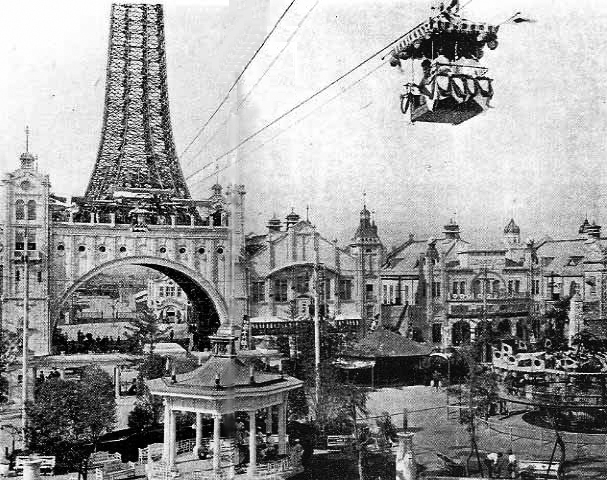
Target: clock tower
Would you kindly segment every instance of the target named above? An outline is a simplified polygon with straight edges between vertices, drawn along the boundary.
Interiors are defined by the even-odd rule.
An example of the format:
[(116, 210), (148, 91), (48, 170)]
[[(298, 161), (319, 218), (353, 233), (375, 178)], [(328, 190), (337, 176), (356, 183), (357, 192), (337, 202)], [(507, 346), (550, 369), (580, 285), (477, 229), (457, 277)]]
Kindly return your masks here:
[[(4, 175), (0, 185), (0, 203), (3, 207), (0, 212), (0, 237), (1, 275), (0, 294), (2, 327), (9, 330), (16, 330), (21, 328), (23, 320), (23, 306), (26, 284), (29, 295), (29, 348), (37, 354), (49, 354), (51, 341), (48, 323), (49, 293), (49, 275), (48, 258), (49, 236), (49, 206), (50, 190), (49, 177), (37, 171), (37, 157), (31, 154), (26, 140), (26, 150), (20, 157), (20, 164), (17, 170)], [(28, 279), (24, 277), (28, 270)], [(26, 128), (26, 136), (30, 133)], [(28, 261), (28, 269), (24, 267)]]

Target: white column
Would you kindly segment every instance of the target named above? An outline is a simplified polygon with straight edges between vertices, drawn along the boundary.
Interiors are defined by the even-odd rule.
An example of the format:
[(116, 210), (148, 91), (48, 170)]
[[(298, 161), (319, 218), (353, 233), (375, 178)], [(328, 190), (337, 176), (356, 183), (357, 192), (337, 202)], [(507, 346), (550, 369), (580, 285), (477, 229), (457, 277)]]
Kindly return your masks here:
[(283, 455), (287, 453), (286, 436), (286, 424), (287, 402), (286, 395), (282, 403), (278, 405), (278, 442), (279, 454)]
[(203, 417), (202, 413), (198, 412), (196, 414), (196, 429), (195, 446), (193, 452), (196, 457), (199, 453), (202, 445), (202, 435)]
[(114, 378), (115, 394), (115, 398), (118, 399), (120, 398), (121, 389), (120, 385), (121, 377), (120, 368), (121, 367), (117, 366), (114, 369)]
[(175, 466), (176, 454), (176, 411), (171, 410), (170, 415), (170, 442), (168, 462), (171, 467)]
[(170, 423), (171, 419), (171, 411), (169, 403), (166, 398), (164, 401), (164, 427), (163, 450), (163, 461), (168, 463), (169, 459), (170, 446), (171, 436), (171, 427)]
[(256, 451), (256, 420), (255, 411), (250, 411), (249, 414), (249, 464), (247, 474), (251, 476), (255, 475), (256, 471), (257, 452)]
[(221, 453), (220, 438), (220, 434), (221, 414), (214, 414), (213, 448), (213, 473), (216, 475), (220, 473), (220, 457)]

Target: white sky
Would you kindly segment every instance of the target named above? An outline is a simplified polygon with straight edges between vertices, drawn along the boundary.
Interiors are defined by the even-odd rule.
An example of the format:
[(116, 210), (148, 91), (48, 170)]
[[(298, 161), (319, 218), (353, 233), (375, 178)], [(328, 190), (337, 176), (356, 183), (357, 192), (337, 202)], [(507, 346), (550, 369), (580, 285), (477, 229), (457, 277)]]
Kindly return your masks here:
[[(563, 1), (537, 0), (473, 0), (464, 13), (470, 19), (500, 22), (519, 10), (539, 23), (501, 27), (499, 49), (487, 52), (483, 60), (495, 82), (494, 109), (460, 126), (409, 123), (399, 110), (398, 95), (408, 77), (387, 65), (302, 120), (303, 116), (339, 91), (334, 89), (240, 150), (240, 163), (219, 173), (223, 182), (238, 175), (247, 188), (248, 229), (259, 231), (274, 212), (284, 216), (293, 207), (304, 216), (306, 203), (310, 205), (311, 218), (324, 234), (346, 241), (355, 229), (364, 190), (386, 243), (395, 243), (414, 232), (420, 237), (438, 232), (455, 212), (466, 238), (498, 237), (512, 213), (527, 237), (574, 235), (585, 214), (601, 223), (607, 222), (603, 192), (607, 178), (604, 160), (607, 78), (606, 46), (607, 2), (596, 0)], [(29, 1), (4, 3), (0, 23), (0, 56), (4, 69), (0, 86), (0, 101), (5, 114), (0, 118), (1, 170), (14, 169), (23, 150), (25, 124), (32, 129), (31, 150), (39, 156), (39, 168), (49, 173), (56, 194), (79, 195), (84, 191), (96, 157), (102, 118), (110, 2), (104, 1)], [(239, 112), (240, 139), (250, 134), (427, 17), (428, 0), (321, 0), (297, 35)], [(250, 10), (235, 18), (223, 1), (170, 1), (165, 8), (169, 93), (177, 152), (181, 152), (211, 114), (254, 48), (245, 37)], [(226, 107), (181, 160), (186, 177), (233, 146), (239, 134), (225, 134)], [(296, 0), (281, 36), (270, 41), (249, 74), (240, 94), (246, 94), (314, 1)], [(194, 196), (206, 196), (214, 175), (201, 182), (213, 165), (192, 179)], [(272, 0), (266, 23), (272, 25), (291, 0)], [(374, 62), (339, 85), (345, 88), (378, 64)], [(298, 120), (297, 124), (260, 148), (261, 144)], [(204, 146), (218, 126), (221, 132)]]

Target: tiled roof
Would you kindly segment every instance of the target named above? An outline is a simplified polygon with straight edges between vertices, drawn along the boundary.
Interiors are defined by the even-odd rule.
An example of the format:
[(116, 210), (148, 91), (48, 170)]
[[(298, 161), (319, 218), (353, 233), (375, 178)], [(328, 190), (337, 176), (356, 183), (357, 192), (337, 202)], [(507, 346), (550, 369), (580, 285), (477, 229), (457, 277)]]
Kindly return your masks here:
[(430, 354), (432, 349), (428, 346), (414, 341), (396, 333), (380, 328), (369, 334), (364, 338), (347, 349), (344, 357), (368, 358), (387, 357), (410, 357), (425, 356)]

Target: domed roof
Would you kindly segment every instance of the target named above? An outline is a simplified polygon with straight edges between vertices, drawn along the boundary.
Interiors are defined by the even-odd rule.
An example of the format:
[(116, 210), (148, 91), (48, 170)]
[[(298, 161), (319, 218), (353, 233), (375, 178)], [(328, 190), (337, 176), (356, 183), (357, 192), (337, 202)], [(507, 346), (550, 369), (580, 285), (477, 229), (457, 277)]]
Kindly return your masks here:
[(505, 234), (520, 234), (520, 227), (515, 223), (514, 219), (511, 219), (507, 225), (505, 226), (504, 231)]

